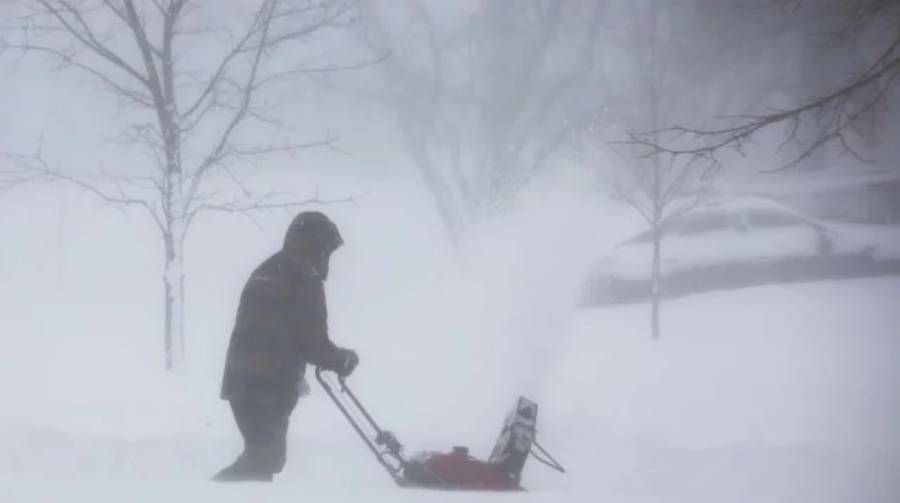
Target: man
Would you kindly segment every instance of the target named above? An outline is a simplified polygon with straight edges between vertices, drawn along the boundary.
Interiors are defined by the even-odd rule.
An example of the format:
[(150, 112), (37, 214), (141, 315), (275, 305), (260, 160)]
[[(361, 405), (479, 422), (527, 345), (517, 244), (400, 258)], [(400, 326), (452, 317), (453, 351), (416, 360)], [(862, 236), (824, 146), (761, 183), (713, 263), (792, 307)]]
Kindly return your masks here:
[(290, 415), (305, 384), (304, 376), (307, 363), (333, 370), (345, 377), (351, 373), (359, 362), (355, 351), (336, 347), (328, 337), (324, 283), (328, 275), (330, 255), (344, 243), (335, 225), (323, 213), (311, 211), (297, 214), (287, 231), (282, 250), (263, 262), (253, 273), (243, 289), (226, 359), (221, 397), (229, 402), (238, 427), (244, 439), (244, 451), (233, 464), (220, 471), (213, 479), (219, 481), (269, 481), (282, 470), (286, 460), (286, 437)]

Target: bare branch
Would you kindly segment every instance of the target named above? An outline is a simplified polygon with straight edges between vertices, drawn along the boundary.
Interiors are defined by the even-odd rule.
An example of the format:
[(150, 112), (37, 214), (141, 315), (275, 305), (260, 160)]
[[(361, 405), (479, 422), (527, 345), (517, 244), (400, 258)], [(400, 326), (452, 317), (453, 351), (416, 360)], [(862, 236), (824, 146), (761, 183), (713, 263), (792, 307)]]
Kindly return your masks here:
[(255, 87), (260, 88), (266, 85), (285, 78), (300, 75), (306, 75), (330, 73), (357, 70), (376, 65), (383, 62), (392, 56), (392, 52), (386, 52), (381, 55), (362, 61), (340, 65), (328, 65), (316, 67), (298, 67), (293, 69), (271, 74), (261, 79), (260, 78)]
[(35, 181), (39, 178), (38, 174), (31, 170), (21, 166), (21, 159), (17, 156), (9, 154), (0, 153), (0, 161), (6, 161), (13, 166), (6, 166), (0, 165), (0, 191), (11, 189), (15, 187)]
[(283, 144), (268, 145), (253, 147), (232, 147), (228, 149), (228, 154), (240, 157), (255, 157), (280, 153), (293, 153), (298, 151), (320, 147), (333, 147), (338, 139), (336, 136), (329, 136), (324, 139), (315, 141), (301, 143)]
[(250, 106), (259, 69), (262, 59), (272, 17), (277, 3), (275, 0), (270, 0), (261, 6), (257, 18), (262, 20), (262, 28), (260, 34), (260, 41), (244, 86), (239, 107), (221, 134), (210, 152), (191, 176), (191, 182), (186, 194), (186, 200), (191, 200), (198, 190), (201, 182), (207, 171), (217, 163), (221, 161), (223, 155), (235, 130), (246, 117)]
[(131, 23), (130, 22), (125, 11), (118, 5), (111, 0), (103, 0), (103, 4), (121, 20), (127, 24)]
[(247, 45), (250, 41), (257, 33), (268, 3), (269, 2), (265, 2), (256, 13), (252, 22), (243, 36), (222, 59), (202, 90), (198, 96), (181, 116), (183, 120), (189, 118), (202, 107), (204, 103), (221, 83), (228, 67), (232, 62), (236, 58), (245, 51)]
[(142, 91), (130, 88), (126, 85), (114, 80), (101, 70), (77, 60), (74, 54), (53, 47), (47, 46), (37, 45), (29, 43), (24, 44), (10, 43), (6, 45), (6, 47), (26, 52), (35, 52), (48, 54), (59, 60), (61, 64), (72, 66), (89, 74), (98, 80), (106, 89), (123, 98), (145, 107), (152, 106), (152, 98)]
[[(332, 0), (321, 4), (321, 11), (323, 11), (323, 17), (312, 22), (300, 28), (273, 35), (264, 39), (260, 39), (259, 43), (263, 49), (272, 49), (287, 42), (302, 39), (326, 28), (347, 26), (349, 21), (341, 22), (340, 20), (346, 16), (353, 10), (354, 6), (353, 2), (348, 2), (342, 5), (338, 0)], [(273, 11), (269, 23), (271, 26), (273, 20), (278, 18), (279, 14), (276, 8), (277, 1), (273, 1)], [(259, 47), (248, 46), (248, 50), (253, 51), (257, 50)], [(331, 8), (338, 4), (340, 7), (331, 11)]]
[[(204, 202), (199, 203), (187, 213), (186, 224), (188, 228), (199, 214), (213, 212), (244, 215), (249, 216), (256, 212), (269, 210), (288, 209), (312, 205), (351, 204), (356, 204), (360, 196), (353, 196), (341, 198), (327, 199), (320, 198), (318, 189), (313, 197), (302, 199), (278, 200), (276, 193), (269, 193), (247, 199), (236, 199), (229, 202), (220, 203)], [(241, 185), (246, 197), (251, 192), (245, 187)]]
[(307, 199), (276, 202), (277, 201), (266, 202), (265, 196), (256, 201), (245, 201), (237, 200), (226, 203), (216, 204), (201, 204), (196, 207), (192, 213), (194, 214), (206, 211), (233, 213), (244, 213), (263, 210), (283, 209), (287, 209), (314, 204), (324, 205), (329, 204), (339, 204), (354, 203), (359, 199), (356, 197), (349, 197), (330, 199), (322, 199), (318, 195)]
[[(142, 21), (134, 5), (133, 0), (123, 0), (129, 27), (133, 34), (141, 54), (146, 73), (146, 83), (153, 96), (155, 107), (159, 115), (166, 111), (161, 108), (168, 104), (160, 78), (159, 72), (154, 62), (152, 46), (144, 29)], [(167, 121), (161, 115), (160, 120), (160, 124), (164, 129)]]
[[(181, 115), (182, 119), (187, 120), (204, 107), (204, 103), (213, 96), (217, 88), (226, 83), (229, 69), (241, 56), (250, 55), (255, 61), (256, 55), (273, 50), (288, 42), (300, 40), (326, 28), (340, 26), (339, 20), (347, 15), (353, 8), (353, 2), (342, 4), (336, 0), (326, 0), (319, 3), (310, 3), (303, 7), (280, 9), (278, 0), (266, 0), (260, 7), (245, 32), (222, 58), (198, 95)], [(281, 78), (293, 75), (358, 69), (374, 62), (361, 62), (343, 67), (337, 65), (306, 69), (298, 68), (294, 70), (275, 73), (261, 80), (260, 86)], [(311, 12), (323, 12), (322, 18), (306, 23), (301, 23), (297, 16)], [(293, 29), (282, 33), (272, 34), (275, 21), (282, 21)], [(341, 5), (339, 9), (330, 10), (335, 5)], [(263, 31), (267, 31), (265, 37), (260, 36)], [(295, 28), (296, 24), (302, 24), (300, 29)]]
[(66, 31), (71, 36), (83, 46), (104, 60), (123, 71), (144, 85), (149, 87), (149, 82), (146, 76), (140, 72), (98, 39), (88, 23), (83, 16), (82, 12), (65, 0), (36, 0), (44, 8), (46, 13), (55, 18)]
[(20, 167), (21, 173), (29, 175), (28, 181), (47, 179), (63, 182), (76, 187), (106, 203), (122, 207), (137, 207), (146, 210), (161, 231), (165, 228), (159, 216), (154, 210), (149, 200), (127, 195), (121, 186), (121, 181), (112, 180), (117, 192), (117, 196), (101, 188), (99, 184), (73, 176), (53, 168), (48, 164), (39, 151), (37, 154), (27, 156), (12, 154), (5, 154), (7, 158), (13, 159)]
[[(801, 123), (812, 122), (817, 128), (816, 138), (790, 161), (772, 171), (793, 167), (827, 144), (836, 142), (847, 152), (865, 162), (864, 158), (851, 144), (846, 136), (862, 119), (878, 112), (879, 108), (898, 87), (900, 76), (900, 30), (894, 38), (869, 66), (828, 93), (815, 97), (796, 107), (759, 114), (727, 118), (738, 121), (735, 125), (716, 129), (697, 128), (680, 125), (656, 131), (630, 133), (629, 143), (645, 148), (648, 155), (667, 154), (715, 161), (718, 153), (725, 149), (733, 149), (742, 154), (745, 146), (761, 131), (777, 124), (787, 125), (782, 147), (790, 143), (798, 143), (797, 136)], [(889, 4), (896, 9), (900, 4), (877, 0), (869, 2), (860, 2), (871, 7), (873, 12), (879, 12)], [(666, 142), (655, 141), (652, 136), (665, 135)], [(671, 143), (685, 143), (689, 146), (679, 148)], [(701, 141), (704, 145), (690, 146), (694, 141)]]

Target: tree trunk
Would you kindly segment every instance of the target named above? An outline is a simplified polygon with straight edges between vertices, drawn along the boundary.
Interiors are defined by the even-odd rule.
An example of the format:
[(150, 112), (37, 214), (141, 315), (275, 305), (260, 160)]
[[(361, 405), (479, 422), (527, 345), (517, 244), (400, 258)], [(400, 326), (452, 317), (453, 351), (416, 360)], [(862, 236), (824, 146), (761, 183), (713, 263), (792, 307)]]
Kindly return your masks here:
[[(185, 352), (184, 319), (184, 290), (183, 247), (185, 234), (183, 209), (181, 203), (184, 196), (184, 183), (181, 165), (181, 139), (174, 115), (175, 107), (171, 100), (171, 72), (167, 70), (164, 74), (167, 92), (166, 101), (158, 110), (165, 148), (165, 181), (163, 194), (166, 222), (163, 238), (165, 243), (164, 285), (165, 303), (165, 324), (164, 329), (165, 365), (166, 371), (175, 371), (181, 368), (184, 360)], [(166, 60), (166, 64), (171, 65), (171, 61)]]
[(652, 335), (653, 339), (660, 339), (660, 313), (661, 291), (660, 285), (661, 281), (661, 252), (662, 230), (658, 222), (654, 222), (653, 233), (653, 256), (651, 285), (652, 305), (651, 323), (652, 327)]
[(56, 274), (56, 290), (57, 294), (61, 294), (64, 288), (64, 283), (66, 264), (66, 253), (67, 249), (66, 242), (66, 187), (61, 187), (57, 201), (56, 238), (56, 266), (55, 270)]
[(171, 231), (164, 237), (165, 243), (165, 262), (163, 279), (165, 300), (164, 343), (165, 367), (168, 372), (179, 369), (183, 363), (185, 351), (184, 342), (184, 288), (183, 247), (182, 240)]

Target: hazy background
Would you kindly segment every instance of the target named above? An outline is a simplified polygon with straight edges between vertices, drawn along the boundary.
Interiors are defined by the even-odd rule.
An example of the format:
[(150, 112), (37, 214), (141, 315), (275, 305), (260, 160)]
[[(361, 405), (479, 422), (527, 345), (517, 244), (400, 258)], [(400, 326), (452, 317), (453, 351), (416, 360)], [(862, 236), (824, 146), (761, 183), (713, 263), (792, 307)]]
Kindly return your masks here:
[[(97, 195), (141, 198), (158, 215), (165, 214), (160, 193), (148, 181), (166, 177), (156, 114), (100, 84), (95, 76), (25, 44), (71, 47), (62, 31), (35, 32), (31, 10), (65, 2), (0, 1), (0, 320), (0, 397), (0, 501), (211, 499), (285, 501), (294, 499), (411, 501), (510, 498), (555, 501), (896, 501), (900, 463), (899, 330), (900, 156), (896, 113), (898, 2), (648, 0), (287, 2), (275, 8), (309, 7), (302, 21), (316, 24), (319, 7), (347, 9), (333, 25), (265, 53), (265, 74), (280, 77), (253, 95), (255, 115), (242, 122), (228, 145), (267, 153), (224, 158), (201, 180), (212, 211), (198, 213), (178, 250), (184, 282), (183, 349), (166, 370), (164, 275), (168, 263), (159, 228), (144, 207), (113, 205)], [(315, 383), (292, 417), (287, 468), (273, 486), (218, 487), (204, 482), (241, 450), (228, 405), (217, 398), (223, 361), (241, 287), (255, 266), (278, 249), (292, 215), (317, 207), (335, 220), (347, 244), (334, 256), (327, 288), (332, 339), (359, 352), (362, 363), (350, 382), (378, 419), (397, 434), (410, 452), (468, 444), (474, 455), (487, 458), (505, 414), (520, 394), (540, 403), (539, 439), (570, 471), (560, 476), (531, 461), (523, 475), (528, 495), (450, 494), (395, 490)], [(674, 280), (660, 279), (659, 331), (654, 338), (650, 275), (634, 280), (641, 294), (621, 301), (611, 297), (609, 262), (633, 257), (649, 271), (652, 258), (618, 246), (641, 231), (663, 228), (665, 215), (750, 198), (775, 202), (828, 229), (836, 248), (848, 247), (847, 274), (829, 266), (801, 279), (776, 274), (760, 281), (674, 293)], [(186, 35), (175, 47), (180, 112), (266, 1), (193, 0), (184, 14)], [(221, 100), (181, 142), (184, 173), (201, 164), (231, 118), (249, 62), (240, 60), (221, 84)], [(845, 103), (832, 102), (711, 150), (728, 133), (700, 134), (810, 103), (884, 63), (884, 78), (855, 88)], [(100, 1), (74, 2), (99, 40), (137, 66), (142, 61), (128, 32)], [(735, 247), (724, 235), (715, 234), (686, 253), (714, 263)], [(119, 79), (129, 79), (87, 49), (70, 55)], [(150, 0), (134, 2), (150, 31), (159, 27), (157, 7)], [(672, 198), (654, 202), (651, 180), (657, 180)], [(853, 123), (820, 143), (849, 112)], [(309, 197), (339, 202), (293, 206)], [(287, 148), (322, 139), (328, 144), (312, 148)], [(673, 125), (692, 129), (690, 134), (671, 134)]]

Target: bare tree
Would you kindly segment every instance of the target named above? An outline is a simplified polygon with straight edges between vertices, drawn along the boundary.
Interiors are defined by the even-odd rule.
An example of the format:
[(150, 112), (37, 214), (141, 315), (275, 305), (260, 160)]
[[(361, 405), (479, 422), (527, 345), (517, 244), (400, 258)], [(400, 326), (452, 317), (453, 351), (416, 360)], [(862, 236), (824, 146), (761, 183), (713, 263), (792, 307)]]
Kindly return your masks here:
[[(723, 150), (732, 149), (742, 153), (761, 131), (777, 126), (785, 128), (782, 146), (791, 145), (799, 147), (799, 152), (779, 169), (794, 167), (827, 145), (836, 144), (844, 151), (863, 161), (868, 158), (858, 147), (858, 133), (877, 122), (881, 116), (889, 112), (890, 101), (896, 97), (900, 78), (900, 0), (829, 0), (821, 2), (810, 2), (803, 0), (767, 0), (766, 4), (777, 6), (818, 26), (819, 40), (823, 41), (822, 49), (837, 46), (855, 45), (864, 55), (855, 57), (856, 68), (845, 74), (841, 64), (833, 64), (833, 74), (841, 79), (830, 88), (809, 98), (794, 106), (755, 113), (719, 118), (727, 124), (717, 127), (698, 127), (682, 125), (632, 135), (633, 141), (655, 152), (719, 162), (719, 155)], [(805, 142), (800, 133), (804, 127), (813, 131)]]
[(467, 13), (440, 11), (448, 6), (424, 0), (410, 0), (394, 4), (365, 1), (363, 36), (374, 56), (390, 52), (392, 56), (378, 68), (381, 87), (363, 94), (381, 103), (394, 116), (408, 155), (422, 175), (453, 241), (457, 242), (469, 222), (501, 208), (542, 168), (552, 150), (565, 142), (572, 117), (591, 106), (583, 101), (599, 47), (597, 41), (606, 3), (602, 0), (511, 2), (478, 1)]
[(612, 185), (615, 195), (635, 210), (649, 226), (652, 238), (651, 274), (650, 281), (651, 315), (651, 334), (654, 339), (661, 338), (661, 302), (664, 294), (662, 265), (663, 239), (667, 232), (669, 224), (702, 203), (706, 194), (704, 186), (714, 172), (707, 167), (680, 159), (676, 156), (644, 155), (633, 153), (619, 156), (621, 163), (615, 166)]
[[(715, 47), (696, 35), (698, 25), (713, 25), (710, 21), (716, 14), (699, 2), (683, 2), (676, 5), (660, 0), (616, 3), (615, 21), (606, 26), (606, 41), (610, 54), (617, 48), (623, 59), (616, 74), (606, 77), (607, 86), (594, 88), (602, 95), (597, 101), (605, 104), (583, 118), (572, 139), (580, 162), (595, 166), (610, 194), (635, 210), (650, 228), (652, 252), (650, 263), (651, 334), (654, 339), (661, 338), (661, 301), (665, 291), (662, 266), (664, 246), (663, 239), (670, 223), (703, 202), (707, 186), (716, 172), (706, 163), (663, 153), (631, 140), (627, 131), (636, 129), (657, 130), (666, 122), (696, 109), (699, 103), (709, 107), (719, 106), (711, 96), (713, 73), (710, 68), (732, 48)], [(652, 145), (656, 137), (650, 137), (647, 142)], [(683, 33), (696, 33), (684, 38)]]
[[(62, 67), (78, 70), (94, 79), (107, 94), (136, 111), (139, 118), (123, 134), (128, 144), (144, 150), (152, 160), (142, 168), (116, 172), (102, 170), (93, 177), (70, 173), (52, 165), (40, 154), (18, 157), (19, 165), (29, 173), (72, 184), (113, 205), (142, 209), (156, 225), (163, 245), (165, 270), (163, 276), (165, 311), (164, 334), (165, 366), (169, 370), (179, 365), (184, 353), (184, 242), (198, 214), (214, 211), (240, 213), (266, 208), (289, 207), (321, 200), (316, 197), (298, 201), (292, 194), (254, 190), (234, 169), (241, 165), (251, 165), (260, 156), (331, 145), (335, 139), (329, 135), (314, 141), (265, 143), (241, 141), (241, 131), (250, 125), (278, 127), (260, 93), (285, 77), (325, 69), (313, 63), (289, 64), (280, 55), (290, 48), (298, 51), (333, 28), (345, 28), (353, 19), (353, 0), (261, 1), (252, 7), (240, 3), (228, 6), (234, 10), (245, 9), (240, 28), (233, 25), (215, 29), (204, 25), (201, 7), (193, 0), (35, 0), (5, 47), (48, 57)], [(215, 52), (203, 44), (217, 44), (220, 54), (212, 61), (207, 55)], [(230, 190), (215, 186), (222, 178), (234, 184)], [(291, 62), (301, 59), (292, 55)]]

